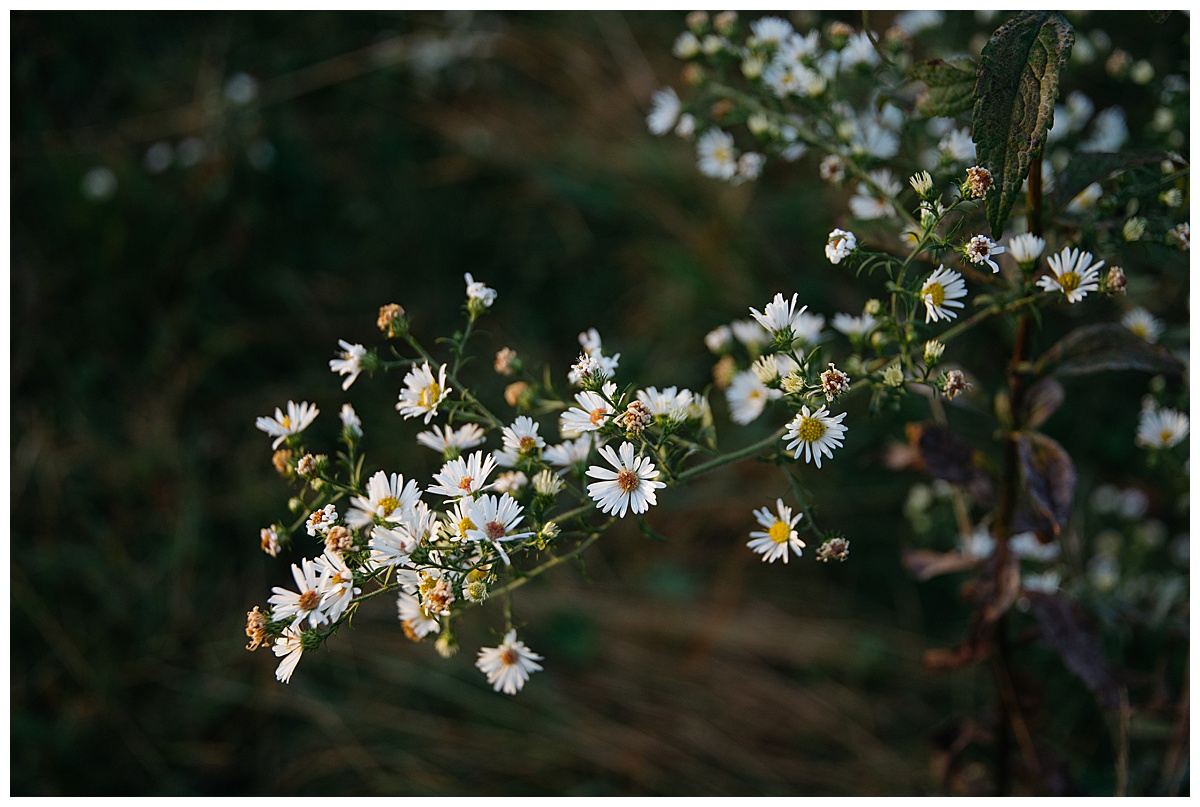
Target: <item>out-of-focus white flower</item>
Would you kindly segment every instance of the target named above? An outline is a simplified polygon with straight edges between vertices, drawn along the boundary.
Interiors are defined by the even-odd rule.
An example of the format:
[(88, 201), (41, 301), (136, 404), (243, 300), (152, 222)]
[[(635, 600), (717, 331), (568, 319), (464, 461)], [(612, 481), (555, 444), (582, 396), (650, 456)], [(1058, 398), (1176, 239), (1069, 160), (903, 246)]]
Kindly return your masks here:
[(867, 33), (863, 31), (852, 35), (843, 49), (841, 55), (841, 64), (844, 69), (850, 69), (858, 65), (864, 65), (868, 67), (875, 67), (879, 62), (879, 56)]
[(530, 650), (525, 644), (517, 639), (515, 630), (509, 630), (500, 646), (493, 648), (482, 648), (478, 653), (476, 665), (486, 676), (495, 691), (513, 695), (522, 689), (532, 673), (544, 669), (538, 662), (544, 657)]
[(651, 109), (647, 117), (647, 125), (650, 132), (659, 136), (664, 135), (676, 125), (681, 111), (681, 105), (679, 97), (671, 86), (653, 92)]
[(750, 28), (756, 44), (767, 45), (777, 48), (795, 32), (791, 23), (781, 17), (773, 16), (768, 16), (757, 19), (750, 23)]
[(701, 173), (710, 177), (725, 180), (731, 180), (738, 170), (738, 153), (731, 135), (718, 128), (713, 128), (704, 133), (697, 142), (698, 168)]
[(782, 391), (767, 387), (754, 372), (748, 370), (739, 373), (734, 377), (725, 392), (732, 420), (739, 425), (745, 425), (756, 419), (762, 412), (769, 401), (782, 397)]
[(449, 460), (460, 455), (462, 451), (482, 444), (485, 433), (477, 424), (468, 423), (456, 430), (448, 426), (444, 428), (438, 425), (433, 425), (432, 430), (419, 433), (416, 438), (418, 443), (442, 454)]
[(1087, 186), (1069, 202), (1066, 208), (1066, 212), (1075, 213), (1080, 213), (1092, 209), (1102, 194), (1102, 189), (1099, 183), (1093, 182)]
[(701, 45), (699, 40), (694, 34), (689, 31), (685, 31), (678, 36), (673, 45), (672, 52), (677, 58), (686, 59), (692, 58), (700, 53), (701, 49)]
[(713, 353), (719, 355), (723, 353), (730, 344), (733, 337), (732, 329), (727, 325), (721, 325), (707, 333), (704, 339), (706, 347)]
[(1044, 239), (1034, 234), (1027, 233), (1011, 237), (1008, 246), (1009, 254), (1021, 265), (1029, 265), (1034, 263), (1042, 253), (1046, 243)]
[(1151, 343), (1155, 343), (1164, 331), (1165, 327), (1163, 323), (1152, 315), (1146, 309), (1138, 307), (1130, 310), (1121, 318), (1121, 323), (1130, 331)]
[(1097, 114), (1093, 122), (1090, 136), (1078, 147), (1081, 152), (1116, 152), (1120, 150), (1128, 138), (1129, 132), (1126, 122), (1124, 110), (1119, 107), (1110, 107)]
[(955, 129), (942, 138), (938, 145), (938, 149), (952, 162), (957, 163), (969, 162), (974, 163), (976, 159), (976, 149), (975, 144), (971, 137), (968, 129)]
[(771, 334), (755, 320), (737, 320), (730, 323), (731, 328), (734, 338), (752, 350), (759, 348), (771, 341)]
[(1143, 409), (1140, 415), (1136, 441), (1141, 446), (1152, 448), (1170, 448), (1180, 443), (1189, 434), (1190, 422), (1188, 416), (1180, 411), (1168, 408), (1159, 408), (1151, 406)]
[(831, 327), (849, 337), (863, 337), (876, 326), (877, 320), (867, 313), (860, 316), (854, 316), (844, 313), (837, 313), (833, 319)]
[(897, 216), (893, 203), (901, 189), (901, 185), (895, 180), (887, 169), (877, 169), (868, 173), (868, 177), (878, 189), (879, 196), (865, 183), (860, 183), (849, 201), (850, 212), (857, 218), (866, 220)]

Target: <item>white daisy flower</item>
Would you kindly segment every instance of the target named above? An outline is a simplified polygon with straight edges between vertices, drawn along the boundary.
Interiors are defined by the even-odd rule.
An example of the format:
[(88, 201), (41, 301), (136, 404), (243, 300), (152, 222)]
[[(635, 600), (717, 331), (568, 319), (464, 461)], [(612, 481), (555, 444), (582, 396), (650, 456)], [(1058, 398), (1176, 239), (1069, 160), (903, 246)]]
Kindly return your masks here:
[(615, 470), (593, 465), (586, 472), (587, 476), (600, 480), (588, 485), (589, 496), (596, 501), (600, 510), (623, 518), (629, 510), (636, 514), (645, 513), (656, 501), (655, 489), (667, 487), (665, 483), (657, 481), (659, 471), (648, 457), (636, 457), (633, 443), (623, 442), (616, 452), (609, 446), (600, 446), (599, 453)]
[(526, 474), (521, 471), (510, 471), (499, 474), (495, 482), (490, 488), (497, 493), (506, 493), (515, 494), (527, 485), (529, 480)]
[(489, 308), (494, 302), (497, 296), (497, 292), (482, 282), (475, 281), (471, 273), (464, 273), (464, 279), (466, 286), (466, 291), (469, 304), (474, 303), (484, 308)]
[(1009, 252), (1017, 263), (1023, 265), (1034, 263), (1042, 253), (1046, 243), (1044, 239), (1034, 234), (1027, 233), (1011, 237), (1009, 243)]
[(592, 391), (578, 392), (575, 397), (578, 405), (567, 410), (560, 416), (560, 431), (563, 437), (573, 438), (585, 433), (599, 430), (615, 413), (614, 408), (606, 401), (605, 397), (612, 399), (617, 393), (616, 383), (608, 382), (603, 385), (603, 394)]
[(958, 163), (969, 162), (973, 164), (976, 162), (976, 146), (970, 135), (969, 130), (964, 128), (951, 131), (938, 143), (938, 148), (951, 162)]
[(733, 338), (733, 333), (731, 329), (728, 325), (721, 325), (706, 334), (704, 338), (706, 347), (713, 353), (717, 355), (721, 355), (729, 345)]
[(764, 311), (760, 312), (754, 308), (749, 309), (751, 314), (756, 321), (775, 336), (789, 336), (793, 333), (792, 322), (796, 315), (804, 312), (808, 306), (803, 306), (796, 311), (798, 294), (794, 294), (790, 302), (785, 299), (781, 293), (776, 293), (772, 301), (765, 306)]
[(377, 526), (373, 529), (369, 545), (371, 552), (371, 562), (377, 566), (394, 566), (408, 564), (411, 553), (419, 546), (435, 539), (439, 523), (438, 514), (422, 501), (418, 501), (413, 507), (409, 516), (402, 522), (391, 527)]
[(825, 254), (833, 266), (838, 264), (853, 252), (857, 245), (856, 237), (852, 232), (834, 228), (829, 234), (825, 250)]
[(803, 347), (810, 347), (819, 343), (822, 339), (822, 330), (825, 324), (825, 316), (805, 312), (797, 314), (792, 323), (793, 333), (796, 343)]
[(324, 508), (317, 510), (310, 514), (306, 522), (306, 530), (309, 535), (315, 537), (319, 534), (325, 534), (335, 524), (338, 519), (338, 514), (336, 508), (333, 504), (328, 504)]
[(655, 386), (637, 392), (637, 399), (646, 405), (652, 415), (681, 422), (686, 421), (689, 417), (692, 408), (694, 393), (686, 389), (679, 390), (674, 385), (659, 391)]
[(736, 176), (731, 180), (734, 185), (738, 185), (748, 181), (756, 180), (760, 176), (767, 157), (761, 154), (753, 152), (742, 153), (738, 160)]
[(738, 320), (730, 323), (730, 328), (735, 339), (752, 350), (767, 344), (771, 341), (771, 334), (756, 321), (752, 320)]
[(936, 28), (942, 25), (945, 16), (943, 11), (923, 9), (906, 11), (897, 14), (893, 23), (910, 35), (914, 35), (928, 28)]
[(416, 437), (418, 443), (442, 454), (450, 460), (458, 456), (465, 450), (474, 447), (483, 443), (485, 434), (484, 430), (476, 424), (468, 423), (455, 431), (448, 426), (444, 428), (435, 424), (430, 431), (418, 433)]
[(493, 648), (480, 648), (476, 665), (487, 677), (488, 683), (493, 686), (494, 691), (514, 695), (522, 688), (532, 672), (540, 671), (544, 668), (536, 662), (544, 657), (529, 649), (525, 644), (517, 639), (515, 630), (509, 630), (500, 646)]
[(834, 316), (832, 323), (834, 329), (849, 337), (863, 337), (876, 326), (877, 320), (867, 313), (860, 316), (854, 316), (844, 313), (839, 313)]
[(462, 512), (464, 519), (471, 523), (465, 526), (464, 540), (489, 543), (498, 551), (507, 566), (511, 562), (501, 543), (533, 536), (533, 531), (518, 531), (518, 526), (523, 518), (523, 509), (507, 492), (498, 497), (487, 493), (474, 501), (462, 500)]
[(843, 69), (850, 69), (860, 64), (870, 67), (876, 66), (879, 61), (879, 56), (866, 31), (862, 31), (851, 35), (841, 53), (841, 64)]
[(528, 416), (519, 416), (513, 423), (502, 430), (503, 448), (494, 453), (496, 463), (503, 467), (514, 467), (521, 458), (534, 456), (537, 451), (545, 446), (545, 440), (538, 435), (539, 425)]
[(825, 89), (826, 83), (824, 78), (818, 73), (801, 64), (779, 60), (774, 60), (762, 75), (762, 80), (776, 97), (783, 99), (793, 96), (817, 96)]
[(273, 418), (263, 417), (256, 418), (256, 428), (276, 438), (271, 447), (276, 448), (289, 436), (300, 433), (314, 421), (319, 412), (315, 405), (305, 402), (298, 405), (289, 400), (286, 415), (277, 407)]
[(755, 518), (766, 531), (751, 531), (749, 536), (753, 539), (746, 545), (756, 553), (763, 555), (762, 561), (772, 563), (780, 559), (787, 564), (789, 546), (797, 557), (802, 557), (802, 550), (806, 545), (793, 528), (802, 517), (802, 512), (792, 516), (792, 508), (785, 505), (781, 499), (777, 499), (777, 514), (773, 514), (765, 507), (753, 512)]
[(698, 169), (705, 176), (729, 181), (736, 174), (738, 153), (731, 135), (718, 128), (713, 128), (704, 133), (697, 141)]
[(590, 455), (592, 444), (592, 436), (587, 433), (574, 440), (568, 440), (560, 444), (547, 447), (543, 453), (543, 459), (552, 465), (561, 469), (560, 474), (572, 469), (578, 469), (582, 474), (582, 466), (586, 465)]
[(276, 670), (276, 677), (279, 682), (288, 683), (304, 650), (301, 638), (302, 632), (293, 627), (287, 627), (282, 635), (276, 639), (272, 649), (275, 655), (283, 658)]
[(1005, 248), (997, 245), (993, 240), (981, 234), (972, 237), (963, 249), (965, 257), (975, 264), (986, 264), (990, 266), (994, 274), (999, 272), (999, 267), (995, 261), (991, 259), (991, 256), (1005, 252)]
[(400, 592), (397, 602), (398, 616), (405, 628), (407, 634), (418, 640), (431, 633), (440, 633), (440, 624), (436, 616), (426, 609), (415, 594)]
[(955, 308), (963, 308), (965, 304), (959, 301), (967, 295), (965, 283), (958, 273), (939, 265), (938, 269), (926, 280), (921, 289), (920, 296), (926, 307), (926, 323), (956, 318), (957, 313), (948, 309)]
[(496, 466), (493, 456), (482, 451), (476, 451), (465, 459), (461, 457), (448, 461), (434, 477), (435, 484), (427, 488), (427, 492), (436, 494), (452, 499), (467, 496), (473, 497), (477, 493), (488, 488), (486, 481)]
[(447, 397), (449, 390), (446, 384), (446, 365), (440, 365), (436, 379), (427, 361), (421, 368), (414, 368), (405, 377), (404, 382), (407, 388), (400, 392), (399, 399), (396, 408), (405, 419), (423, 416), (426, 424), (436, 415), (439, 404)]
[(321, 606), (330, 622), (336, 622), (352, 602), (354, 597), (361, 593), (361, 589), (353, 586), (353, 574), (340, 555), (327, 550), (316, 562), (322, 574), (321, 587), (322, 599)]
[(675, 126), (681, 110), (680, 98), (670, 86), (654, 92), (652, 98), (652, 106), (646, 120), (649, 131), (653, 134), (660, 136), (665, 134)]
[(307, 617), (311, 627), (315, 627), (325, 620), (325, 616), (321, 609), (323, 592), (321, 585), (321, 567), (311, 559), (303, 558), (300, 567), (292, 563), (292, 573), (298, 589), (293, 591), (279, 587), (272, 587), (273, 595), (267, 600), (272, 608), (272, 620), (294, 619), (290, 627), (294, 628)]
[(756, 43), (778, 47), (794, 33), (793, 25), (785, 19), (775, 16), (768, 16), (757, 19), (749, 24)]
[(1013, 536), (1010, 540), (1010, 550), (1020, 558), (1045, 563), (1053, 562), (1058, 559), (1061, 554), (1061, 546), (1057, 541), (1045, 544), (1040, 541), (1034, 532), (1024, 532)]
[(1093, 208), (1103, 194), (1102, 186), (1097, 182), (1093, 182), (1087, 186), (1081, 191), (1070, 201), (1065, 209), (1069, 213), (1081, 213)]
[(1121, 319), (1121, 324), (1133, 333), (1150, 343), (1155, 343), (1162, 334), (1165, 329), (1163, 322), (1151, 315), (1146, 309), (1138, 307), (1127, 312)]
[(816, 55), (820, 45), (820, 32), (815, 29), (804, 36), (794, 33), (784, 39), (775, 57), (776, 61), (800, 64)]
[(1188, 435), (1190, 424), (1188, 416), (1177, 410), (1166, 408), (1161, 409), (1151, 406), (1142, 410), (1137, 431), (1137, 443), (1142, 446), (1153, 448), (1169, 448), (1178, 444)]
[(347, 403), (342, 406), (340, 413), (340, 418), (344, 430), (348, 433), (356, 437), (363, 436), (362, 423), (351, 404)]
[(899, 137), (896, 133), (881, 125), (877, 120), (869, 118), (857, 122), (849, 140), (853, 153), (857, 155), (868, 155), (881, 159), (889, 159), (898, 153), (900, 142)]
[(674, 131), (677, 136), (686, 139), (691, 139), (695, 130), (696, 121), (694, 116), (688, 113), (683, 113), (680, 117)]
[(846, 427), (840, 424), (846, 413), (831, 417), (826, 407), (822, 406), (814, 412), (810, 412), (807, 406), (803, 406), (801, 412), (790, 422), (784, 439), (788, 441), (786, 448), (795, 451), (794, 457), (798, 459), (804, 454), (806, 462), (814, 462), (819, 470), (821, 466), (821, 455), (832, 457), (832, 449), (841, 447)]
[(382, 470), (377, 472), (368, 480), (365, 497), (358, 495), (352, 497), (350, 507), (346, 515), (346, 523), (353, 528), (361, 528), (371, 524), (378, 518), (389, 523), (399, 523), (420, 498), (421, 492), (415, 480), (409, 480), (406, 484), (402, 475), (393, 473), (389, 476)]
[(735, 375), (725, 393), (730, 411), (731, 420), (740, 425), (747, 425), (761, 415), (768, 402), (782, 397), (783, 393), (779, 390), (768, 388), (752, 370), (745, 370)]
[(348, 376), (343, 382), (342, 387), (344, 391), (349, 389), (363, 369), (361, 359), (367, 352), (364, 346), (360, 344), (352, 344), (340, 339), (338, 343), (342, 350), (340, 358), (329, 361), (331, 371)]
[(1065, 247), (1059, 255), (1051, 255), (1047, 260), (1054, 275), (1044, 275), (1037, 280), (1038, 286), (1047, 292), (1060, 291), (1066, 296), (1069, 303), (1076, 303), (1082, 300), (1088, 292), (1099, 290), (1099, 269), (1104, 265), (1104, 261), (1091, 264), (1093, 257), (1091, 253)]
[(892, 176), (888, 169), (878, 169), (869, 172), (868, 176), (881, 193), (877, 196), (865, 183), (859, 183), (849, 202), (850, 211), (856, 218), (866, 220), (893, 217), (897, 215), (892, 203), (901, 189), (901, 185)]
[(1026, 574), (1021, 577), (1021, 588), (1026, 592), (1039, 592), (1053, 594), (1058, 591), (1062, 577), (1057, 570), (1049, 570), (1044, 572)]

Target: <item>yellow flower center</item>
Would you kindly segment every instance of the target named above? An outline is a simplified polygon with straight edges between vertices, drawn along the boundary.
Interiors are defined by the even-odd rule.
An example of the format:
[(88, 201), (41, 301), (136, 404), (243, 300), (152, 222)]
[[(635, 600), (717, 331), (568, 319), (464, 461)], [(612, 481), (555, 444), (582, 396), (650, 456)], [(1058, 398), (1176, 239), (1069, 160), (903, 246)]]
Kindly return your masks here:
[(297, 604), (299, 609), (308, 612), (315, 610), (319, 606), (321, 598), (320, 594), (313, 590), (309, 590), (300, 595)]
[(460, 536), (465, 536), (468, 531), (476, 529), (476, 525), (468, 518), (464, 518), (459, 521), (457, 526)]
[(281, 424), (284, 429), (290, 429), (292, 426), (292, 422), (289, 416), (285, 415), (281, 420)]
[(533, 450), (536, 446), (536, 440), (532, 437), (521, 437), (519, 441), (519, 448), (522, 453), (527, 453)]
[(1163, 445), (1167, 445), (1172, 438), (1173, 434), (1170, 429), (1163, 428), (1160, 432), (1160, 441)]
[(1080, 277), (1078, 273), (1072, 271), (1064, 274), (1058, 279), (1059, 284), (1064, 292), (1071, 292), (1078, 288), (1080, 284)]
[(791, 531), (789, 525), (782, 520), (778, 520), (768, 529), (768, 535), (774, 543), (781, 544), (785, 543), (789, 540)]
[(459, 489), (470, 493), (473, 481), (472, 477), (467, 476), (462, 479), (458, 485)]
[(934, 282), (928, 284), (923, 288), (921, 293), (922, 297), (930, 297), (934, 306), (939, 307), (945, 302), (945, 289), (941, 283)]
[(618, 485), (624, 492), (631, 492), (639, 488), (640, 482), (638, 475), (630, 470), (626, 469), (620, 471), (616, 479)]
[(441, 388), (436, 382), (433, 382), (421, 390), (418, 399), (418, 406), (427, 409), (432, 408), (440, 398)]
[(607, 408), (602, 407), (591, 410), (590, 417), (590, 421), (593, 425), (598, 427), (602, 425), (607, 414)]
[(808, 443), (812, 443), (821, 438), (826, 431), (826, 426), (820, 421), (816, 419), (808, 417), (803, 417), (798, 429), (798, 435), (801, 440)]
[(504, 648), (501, 653), (500, 660), (505, 666), (512, 666), (516, 664), (518, 660), (518, 655), (512, 648)]
[(392, 513), (400, 504), (397, 498), (391, 496), (387, 496), (380, 500), (377, 506), (379, 510), (381, 510), (384, 517), (390, 516)]

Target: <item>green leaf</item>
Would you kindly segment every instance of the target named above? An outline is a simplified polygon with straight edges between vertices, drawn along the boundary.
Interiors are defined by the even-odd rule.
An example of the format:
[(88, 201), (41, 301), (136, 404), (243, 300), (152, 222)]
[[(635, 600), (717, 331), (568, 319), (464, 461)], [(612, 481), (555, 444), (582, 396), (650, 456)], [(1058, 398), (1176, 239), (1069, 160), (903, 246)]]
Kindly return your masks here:
[(1154, 373), (1178, 374), (1183, 371), (1182, 363), (1161, 346), (1151, 344), (1118, 323), (1100, 323), (1080, 327), (1068, 333), (1040, 357), (1035, 368), (1038, 374), (1051, 369), (1057, 376), (1078, 375), (1111, 370), (1137, 370)]
[(955, 117), (972, 109), (978, 68), (971, 59), (949, 62), (939, 59), (934, 59), (912, 65), (906, 74), (910, 80), (923, 82), (929, 89), (917, 98), (917, 110), (928, 117), (940, 116)]
[(1093, 182), (1103, 181), (1115, 173), (1125, 171), (1135, 167), (1150, 164), (1157, 165), (1171, 157), (1167, 153), (1159, 152), (1129, 153), (1078, 152), (1072, 155), (1065, 169), (1056, 177), (1054, 197), (1057, 207), (1061, 208), (1068, 204), (1085, 188)]
[(1070, 514), (1076, 483), (1076, 471), (1072, 459), (1057, 442), (1043, 434), (1032, 432), (1023, 432), (1017, 435), (1017, 446), (1025, 489), (1031, 501), (1043, 517), (1048, 521), (1052, 535), (1057, 536), (1066, 524)]
[(1058, 74), (1067, 61), (1074, 38), (1073, 28), (1060, 14), (1043, 11), (1021, 13), (997, 30), (983, 50), (978, 72), (973, 113), (973, 134), (979, 164), (991, 172), (996, 186), (986, 199), (986, 210), (993, 238), (1000, 238), (1004, 225), (1021, 189), (1032, 159), (1038, 158), (1053, 120), (1054, 104), (1058, 94)]

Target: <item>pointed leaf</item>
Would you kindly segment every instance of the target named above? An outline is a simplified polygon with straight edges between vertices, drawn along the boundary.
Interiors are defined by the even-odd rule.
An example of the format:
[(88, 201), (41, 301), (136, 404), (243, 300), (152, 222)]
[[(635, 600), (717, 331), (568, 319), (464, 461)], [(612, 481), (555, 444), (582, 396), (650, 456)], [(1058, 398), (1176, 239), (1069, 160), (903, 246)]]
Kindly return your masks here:
[(1081, 680), (1096, 696), (1103, 708), (1111, 710), (1119, 707), (1118, 691), (1119, 683), (1103, 654), (1099, 637), (1085, 612), (1076, 604), (1060, 595), (1028, 591), (1027, 596), (1038, 623), (1039, 638), (1059, 653), (1066, 667)]
[(923, 82), (929, 88), (917, 98), (917, 110), (928, 117), (940, 116), (954, 117), (972, 110), (978, 68), (972, 60), (949, 62), (939, 59), (914, 64), (905, 74), (910, 80)]
[(1036, 428), (1048, 420), (1061, 405), (1065, 399), (1065, 392), (1060, 382), (1051, 375), (1040, 380), (1027, 391), (1024, 397), (1024, 412), (1022, 420), (1024, 426), (1031, 429)]
[(1049, 521), (1053, 534), (1057, 536), (1066, 524), (1070, 514), (1076, 483), (1076, 472), (1072, 459), (1057, 442), (1046, 436), (1035, 432), (1021, 432), (1016, 438), (1025, 489), (1037, 510)]
[(1074, 33), (1069, 23), (1060, 14), (1043, 11), (1021, 12), (997, 30), (984, 48), (978, 72), (973, 113), (973, 137), (976, 144), (978, 163), (990, 171), (996, 185), (986, 199), (986, 210), (993, 238), (1000, 238), (1004, 225), (1021, 189), (1032, 159), (1038, 158), (1053, 120), (1054, 104), (1058, 94), (1058, 74), (1066, 63), (1074, 40)]
[(1038, 373), (1051, 370), (1058, 375), (1078, 375), (1110, 370), (1137, 370), (1154, 373), (1179, 374), (1183, 369), (1182, 363), (1161, 346), (1151, 344), (1118, 323), (1101, 323), (1080, 327), (1070, 332), (1042, 355), (1037, 364)]

